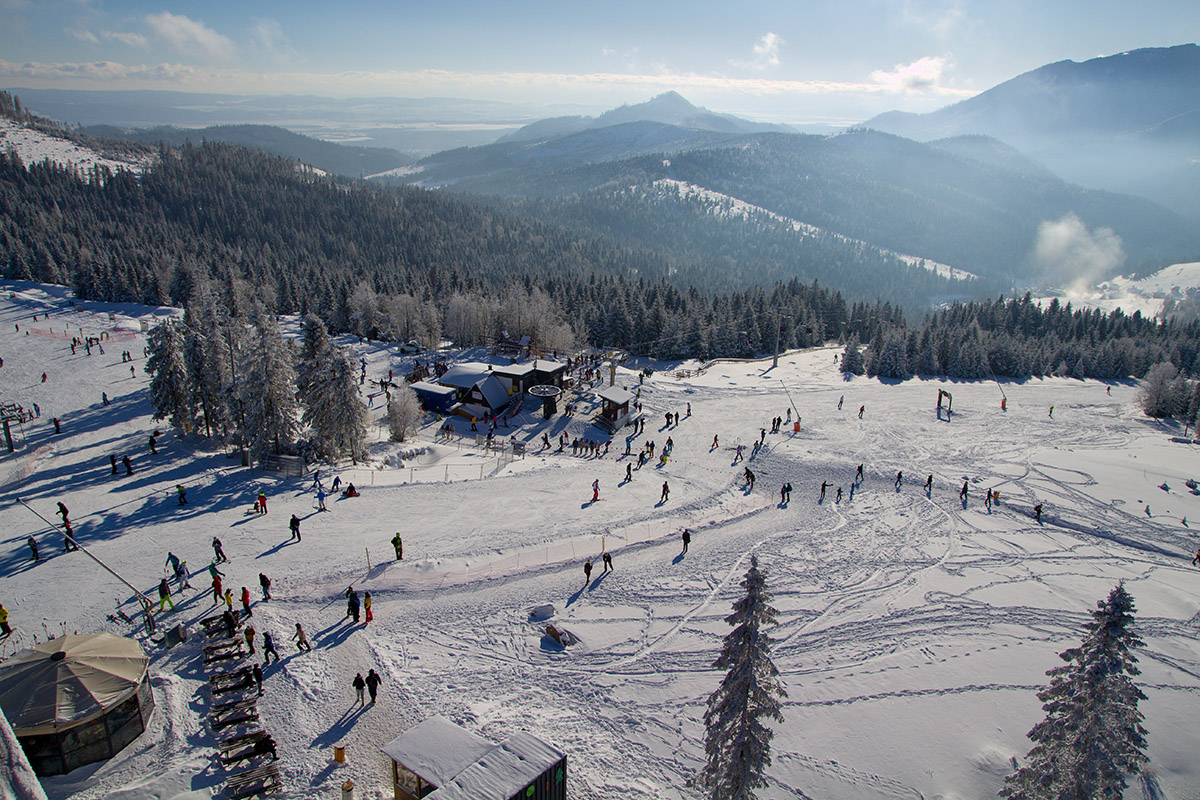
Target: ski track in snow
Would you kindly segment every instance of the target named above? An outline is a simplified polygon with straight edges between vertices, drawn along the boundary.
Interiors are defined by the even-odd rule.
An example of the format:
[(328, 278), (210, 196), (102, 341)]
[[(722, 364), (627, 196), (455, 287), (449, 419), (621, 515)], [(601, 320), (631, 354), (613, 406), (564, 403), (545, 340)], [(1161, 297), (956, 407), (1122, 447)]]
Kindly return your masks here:
[[(428, 447), (402, 469), (339, 468), (364, 491), (358, 500), (330, 499), (331, 514), (315, 514), (310, 482), (243, 470), (223, 453), (167, 434), (151, 459), (141, 336), (113, 343), (106, 357), (71, 355), (63, 339), (24, 331), (107, 330), (109, 311), (136, 318), (151, 310), (93, 303), (70, 311), (58, 290), (14, 283), (0, 306), (0, 391), (6, 401), (41, 404), (42, 418), (20, 429), (20, 446), (4, 466), (3, 598), (18, 629), (0, 656), (58, 629), (138, 631), (104, 619), (118, 601), (131, 613), (130, 593), (79, 555), (59, 556), (60, 538), (13, 500), (19, 495), (50, 518), (55, 499), (66, 500), (82, 542), (148, 592), (160, 578), (167, 549), (187, 557), (196, 591), (184, 594), (174, 615), (193, 627), (193, 641), (168, 651), (150, 645), (157, 707), (150, 731), (110, 763), (46, 782), (51, 799), (111, 797), (129, 800), (207, 796), (223, 779), (205, 714), (211, 704), (194, 620), (214, 612), (204, 570), (213, 534), (225, 543), (227, 586), (256, 588), (258, 571), (272, 575), (274, 600), (255, 604), (252, 625), (273, 632), (282, 661), (267, 668), (261, 719), (279, 743), (286, 800), (330, 794), (349, 776), (371, 800), (391, 796), (379, 745), (435, 712), (493, 740), (526, 729), (568, 752), (572, 798), (697, 798), (687, 784), (703, 763), (703, 707), (721, 677), (711, 668), (751, 553), (759, 557), (779, 612), (772, 654), (789, 694), (772, 745), (769, 797), (818, 799), (994, 797), (1012, 757), (1028, 751), (1025, 733), (1041, 715), (1035, 695), (1061, 650), (1078, 642), (1088, 610), (1121, 578), (1133, 591), (1146, 648), (1139, 654), (1153, 767), (1152, 796), (1181, 797), (1200, 780), (1189, 765), (1200, 741), (1192, 723), (1200, 706), (1200, 574), (1188, 563), (1197, 543), (1181, 517), (1200, 519), (1200, 499), (1183, 490), (1195, 450), (1166, 442), (1167, 431), (1143, 423), (1133, 404), (1134, 387), (1055, 379), (1006, 384), (1007, 413), (994, 383), (954, 383), (956, 410), (951, 420), (934, 415), (935, 382), (843, 381), (825, 348), (785, 355), (774, 371), (767, 362), (720, 362), (686, 380), (660, 370), (641, 387), (648, 428), (633, 444), (676, 442), (666, 467), (651, 459), (624, 484), (623, 435), (604, 459), (540, 451), (541, 432), (586, 435), (587, 419), (522, 414), (513, 435), (535, 447), (526, 458), (502, 464), (463, 441), (433, 443), (434, 420), (405, 446), (374, 442), (375, 457)], [(788, 408), (789, 393), (802, 417), (801, 431), (768, 434), (761, 453), (735, 465), (733, 451)], [(551, 641), (525, 609), (548, 601), (580, 643), (566, 649)], [(372, 667), (384, 678), (378, 705), (357, 710), (349, 680)], [(345, 620), (345, 588), (372, 591), (376, 620), (366, 627)], [(412, 360), (345, 339), (376, 376)], [(132, 453), (138, 473), (130, 478), (110, 475), (108, 453)], [(23, 541), (32, 533), (44, 542), (45, 562), (31, 567)], [(315, 650), (299, 654), (288, 638), (302, 621)], [(244, 514), (260, 487), (271, 497), (269, 515)], [(667, 430), (661, 415), (689, 403), (694, 414)], [(396, 530), (404, 536), (406, 561), (394, 562), (387, 541)], [(303, 542), (287, 542), (287, 518), (301, 516)], [(346, 744), (350, 762), (334, 767), (328, 757), (334, 744)], [(177, 508), (171, 487), (187, 483), (190, 507)], [(614, 555), (614, 572), (600, 573), (601, 542)], [(781, 508), (777, 489), (786, 480), (794, 484), (791, 503)], [(132, 349), (138, 374), (131, 378), (119, 350)], [(981, 496), (994, 487), (1002, 499), (989, 513)], [(580, 564), (590, 556), (598, 567), (585, 586)], [(740, 479), (747, 465), (759, 476), (753, 492)], [(63, 436), (47, 433), (53, 415), (64, 420)], [(618, 382), (636, 387), (636, 373), (621, 369)], [(693, 533), (688, 554), (679, 552), (684, 527)], [(658, 503), (662, 480), (671, 483), (671, 501)], [(1041, 526), (1032, 517), (1034, 502), (1047, 504)], [(587, 503), (596, 477), (604, 503)], [(964, 479), (971, 489), (965, 507), (956, 497)], [(821, 480), (832, 481), (823, 503), (816, 498)], [(859, 462), (866, 480), (850, 488)]]

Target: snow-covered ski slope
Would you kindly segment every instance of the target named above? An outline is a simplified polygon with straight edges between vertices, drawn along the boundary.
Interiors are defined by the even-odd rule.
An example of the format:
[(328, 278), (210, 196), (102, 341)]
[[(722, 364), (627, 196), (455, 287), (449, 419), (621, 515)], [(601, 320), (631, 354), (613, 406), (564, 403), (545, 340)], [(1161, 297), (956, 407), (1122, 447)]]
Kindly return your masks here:
[(85, 172), (95, 166), (102, 166), (115, 171), (121, 169), (139, 173), (148, 168), (153, 161), (152, 157), (127, 161), (105, 158), (94, 150), (22, 125), (9, 118), (0, 118), (0, 150), (17, 152), (25, 164), (40, 163), (47, 160), (60, 166), (74, 166)]
[[(133, 615), (130, 593), (81, 554), (60, 555), (60, 537), (14, 500), (19, 496), (48, 518), (63, 500), (86, 547), (150, 594), (162, 575), (168, 550), (188, 560), (194, 586), (162, 620), (190, 625), (194, 638), (168, 651), (148, 642), (157, 706), (150, 731), (109, 763), (45, 781), (50, 798), (205, 798), (221, 787), (197, 620), (214, 611), (205, 571), (214, 534), (232, 561), (221, 566), (236, 596), (262, 572), (273, 578), (273, 601), (254, 604), (253, 626), (272, 631), (284, 660), (267, 668), (260, 718), (278, 742), (287, 798), (335, 797), (348, 776), (362, 798), (392, 797), (380, 744), (438, 712), (493, 741), (528, 730), (568, 753), (571, 798), (699, 798), (686, 784), (703, 762), (701, 714), (720, 677), (711, 667), (750, 554), (758, 554), (781, 613), (773, 653), (788, 693), (763, 799), (993, 798), (1042, 713), (1035, 695), (1062, 650), (1079, 642), (1087, 610), (1123, 579), (1137, 602), (1153, 797), (1197, 798), (1200, 743), (1200, 570), (1190, 564), (1200, 539), (1182, 520), (1200, 522), (1200, 501), (1183, 483), (1199, 471), (1196, 446), (1171, 441), (1176, 429), (1142, 417), (1129, 385), (1052, 379), (1003, 384), (841, 379), (832, 348), (788, 354), (779, 361), (722, 362), (687, 380), (659, 370), (642, 387), (647, 432), (633, 443), (675, 441), (667, 466), (649, 462), (625, 486), (621, 438), (606, 459), (541, 452), (541, 433), (588, 435), (586, 414), (544, 421), (528, 407), (511, 435), (530, 444), (531, 455), (503, 465), (464, 442), (434, 443), (434, 419), (408, 444), (376, 443), (376, 468), (340, 469), (363, 496), (329, 501), (330, 513), (315, 513), (311, 482), (247, 470), (223, 452), (167, 433), (152, 458), (142, 336), (125, 321), (100, 353), (71, 355), (63, 326), (95, 335), (118, 322), (166, 314), (169, 310), (81, 303), (77, 312), (60, 291), (24, 284), (0, 295), (0, 402), (39, 403), (42, 418), (18, 431), (18, 451), (0, 454), (0, 597), (18, 631), (1, 653), (51, 633), (104, 630), (142, 637), (135, 626), (106, 619), (118, 603)], [(733, 465), (736, 444), (749, 445), (788, 405), (787, 388), (802, 417), (801, 432), (767, 433), (765, 452)], [(373, 593), (375, 619), (368, 627), (347, 624), (343, 591), (350, 585)], [(371, 668), (383, 676), (380, 703), (364, 711), (353, 707), (352, 677)], [(525, 612), (544, 602), (556, 606), (554, 622), (582, 640), (564, 651)], [(409, 362), (377, 346), (353, 344), (374, 379)], [(934, 414), (938, 386), (954, 393), (952, 421)], [(299, 655), (287, 639), (302, 621), (315, 649)], [(111, 475), (109, 454), (133, 456), (134, 476)], [(32, 533), (51, 558), (33, 566), (24, 543)], [(270, 498), (266, 517), (246, 513), (259, 489)], [(664, 430), (664, 411), (684, 412), (690, 401), (693, 415)], [(388, 540), (400, 531), (406, 560), (394, 562)], [(289, 543), (288, 518), (301, 517), (303, 541)], [(602, 574), (601, 546), (612, 552), (615, 572)], [(754, 491), (742, 488), (744, 465), (758, 473)], [(1002, 499), (990, 514), (981, 501), (991, 487)], [(778, 507), (782, 482), (795, 486), (791, 504)], [(347, 765), (330, 762), (337, 742), (347, 745)], [(189, 506), (178, 507), (173, 486), (187, 486)], [(621, 369), (617, 382), (636, 388), (636, 373)], [(585, 586), (581, 564), (590, 556), (597, 566)], [(693, 531), (689, 553), (680, 554), (683, 527)], [(848, 495), (859, 462), (867, 479)], [(1046, 504), (1042, 525), (1033, 520), (1033, 503)], [(822, 479), (832, 483), (824, 503), (816, 501)], [(670, 501), (659, 503), (662, 481), (671, 483)], [(969, 485), (968, 505), (957, 500), (964, 479)], [(602, 502), (589, 503), (596, 477)], [(931, 498), (920, 487), (934, 475)]]

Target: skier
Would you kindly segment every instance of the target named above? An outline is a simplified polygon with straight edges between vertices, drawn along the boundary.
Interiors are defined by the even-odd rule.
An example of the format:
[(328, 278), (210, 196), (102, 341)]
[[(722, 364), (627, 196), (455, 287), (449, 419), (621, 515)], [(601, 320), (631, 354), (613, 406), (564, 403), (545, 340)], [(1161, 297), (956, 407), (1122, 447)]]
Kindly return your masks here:
[(156, 437), (152, 434), (149, 438), (148, 444), (152, 455), (156, 455), (157, 453), (156, 445), (157, 441)]
[(599, 484), (599, 480), (595, 479), (592, 485), (593, 493), (592, 502), (598, 501)]
[(340, 476), (335, 476), (335, 477), (331, 485), (331, 490), (336, 493), (340, 488), (342, 482)]
[(270, 633), (264, 631), (263, 638), (264, 666), (270, 663), (270, 657), (273, 655), (277, 664), (280, 659), (274, 646), (272, 637)]
[(271, 598), (270, 592), (271, 580), (265, 574), (260, 572), (259, 575), (259, 579), (264, 601), (269, 601)]
[(323, 488), (318, 488), (317, 493), (318, 509), (317, 507), (318, 512), (324, 512), (328, 510), (325, 504), (326, 493)]
[(855, 479), (855, 482), (858, 483), (862, 482), (864, 477), (864, 465), (860, 463), (857, 468)]
[(985, 493), (985, 507), (990, 514), (992, 503), (992, 493), (990, 489), (987, 489)]
[(117, 474), (117, 462), (115, 454), (110, 454), (110, 460), (112, 472), (113, 476)]
[(214, 537), (212, 541), (212, 545), (215, 555), (216, 560), (215, 563), (221, 563), (229, 561), (223, 550), (222, 544), (219, 538)]
[(36, 539), (32, 536), (28, 536), (27, 543), (30, 549), (32, 559), (36, 562), (40, 561), (37, 543)]
[(612, 559), (610, 553), (605, 552), (602, 554), (602, 558), (604, 565), (604, 572), (613, 571), (612, 563)]
[(170, 604), (172, 611), (175, 607), (171, 595), (169, 585), (165, 577), (160, 580), (158, 588), (160, 603), (160, 613), (164, 610), (166, 604)]
[(590, 579), (593, 567), (590, 559), (586, 559), (583, 569), (585, 573), (585, 580), (584, 585), (586, 586)]
[(828, 482), (823, 481), (820, 488), (819, 502), (825, 499)]
[(175, 575), (181, 591), (184, 589), (189, 589), (193, 588), (190, 583), (189, 578), (189, 573), (186, 562), (185, 560), (180, 560), (179, 565), (176, 571)]
[(785, 504), (790, 503), (790, 494), (792, 490), (792, 486), (789, 481), (784, 483), (781, 492), (782, 503)]
[(1193, 558), (1191, 563), (1196, 566), (1200, 566), (1200, 547), (1197, 551), (1196, 557)]
[(365, 619), (364, 624), (367, 624), (373, 620), (372, 603), (372, 597), (370, 591), (365, 591), (363, 599), (363, 609), (365, 613)]
[(668, 481), (664, 481), (662, 487), (662, 492), (660, 502), (666, 502), (669, 498), (669, 494), (670, 490)]
[(690, 402), (688, 402), (686, 408), (686, 412), (685, 416), (690, 417), (692, 413), (691, 411), (691, 407)]
[(898, 471), (896, 476), (894, 485), (897, 490), (901, 489), (902, 483), (902, 472)]
[(627, 463), (626, 469), (625, 480), (627, 482), (632, 482), (632, 462)]
[(739, 444), (736, 449), (736, 455), (735, 453), (734, 463), (742, 461), (744, 457), (743, 454), (743, 446)]
[(351, 616), (354, 623), (358, 623), (360, 618), (360, 600), (357, 592), (352, 587), (348, 587), (346, 594), (348, 599), (347, 610), (347, 616)]
[(289, 526), (292, 535), (289, 537), (289, 541), (293, 538), (301, 542), (300, 527), (300, 520), (297, 515), (293, 514), (290, 519)]
[(68, 521), (69, 512), (66, 506), (60, 501), (57, 504), (58, 509), (57, 513), (59, 513), (62, 519), (65, 525)]
[(929, 474), (925, 483), (925, 490), (927, 495), (931, 492), (933, 476)]
[(178, 494), (178, 505), (181, 506), (187, 505), (186, 493), (186, 489), (181, 483), (175, 486)]
[(267, 499), (265, 493), (260, 491), (257, 497), (260, 513), (265, 514), (267, 513)]
[(691, 539), (689, 530), (685, 528), (682, 532), (682, 540), (683, 548), (682, 552), (684, 553), (688, 552), (688, 549)]
[(169, 567), (173, 575), (179, 572), (180, 559), (171, 552), (168, 552), (167, 558), (164, 564), (164, 567)]
[(129, 456), (125, 455), (121, 460), (127, 475), (128, 476), (132, 476), (134, 473), (131, 460)]
[(249, 590), (244, 585), (241, 590), (241, 603), (243, 607), (243, 616), (246, 618), (252, 616), (251, 601)]
[(399, 533), (397, 532), (391, 541), (394, 548), (396, 560), (403, 560), (403, 544)]
[(709, 451), (719, 448), (719, 436), (714, 434), (714, 439), (712, 444)]
[(969, 481), (965, 481), (960, 491), (960, 498), (964, 503), (968, 500), (969, 485)]
[(74, 550), (79, 550), (78, 546), (74, 539), (72, 527), (70, 521), (65, 521), (63, 526), (64, 530), (64, 552), (68, 552)]
[(862, 404), (858, 412), (858, 418), (861, 420), (863, 417), (865, 410), (865, 404)]
[(9, 617), (9, 613), (1, 603), (0, 606), (0, 636), (6, 637), (12, 634), (12, 630), (8, 621)]
[(258, 697), (263, 695), (263, 675), (261, 667), (256, 662), (252, 667), (252, 676), (256, 685)]
[[(844, 399), (844, 395), (843, 395), (839, 397), (837, 408), (839, 411), (842, 410), (843, 406)], [(789, 412), (790, 414), (790, 410), (789, 408)]]
[(370, 701), (372, 705), (376, 703), (378, 689), (381, 682), (381, 679), (373, 669), (370, 669), (365, 681), (370, 697)]
[(311, 651), (311, 646), (308, 641), (306, 634), (300, 622), (297, 622), (295, 632), (291, 638), (297, 642), (298, 651)]
[(843, 493), (843, 489), (839, 486), (837, 489), (835, 501), (836, 503), (840, 503)]
[(215, 606), (219, 604), (221, 596), (222, 588), (221, 578), (219, 574), (213, 576), (212, 580), (213, 598), (213, 605)]
[(356, 693), (356, 698), (361, 707), (365, 706), (365, 702), (364, 693), (366, 685), (365, 681), (361, 673), (357, 673), (356, 676), (352, 682), (352, 685)]
[(1049, 418), (1053, 419), (1053, 413), (1054, 407), (1052, 404), (1049, 409)]

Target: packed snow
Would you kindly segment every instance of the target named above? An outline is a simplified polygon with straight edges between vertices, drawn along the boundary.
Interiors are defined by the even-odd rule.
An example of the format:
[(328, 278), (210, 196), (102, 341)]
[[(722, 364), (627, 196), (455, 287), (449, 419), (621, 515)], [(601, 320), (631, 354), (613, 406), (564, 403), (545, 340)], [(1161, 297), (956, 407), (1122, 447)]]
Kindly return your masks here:
[[(1024, 735), (1043, 715), (1035, 694), (1061, 651), (1080, 642), (1088, 611), (1122, 579), (1136, 600), (1150, 769), (1145, 797), (1194, 798), (1200, 748), (1200, 570), (1193, 566), (1200, 497), (1187, 488), (1198, 451), (1177, 426), (1143, 417), (1132, 384), (1052, 379), (1002, 383), (842, 379), (834, 346), (762, 360), (661, 365), (639, 384), (640, 361), (617, 369), (617, 384), (639, 394), (648, 422), (631, 449), (674, 441), (667, 464), (651, 459), (625, 484), (624, 428), (603, 458), (543, 449), (542, 435), (598, 438), (593, 390), (568, 394), (578, 413), (545, 421), (533, 401), (497, 436), (528, 444), (525, 458), (487, 452), (458, 417), (454, 438), (436, 438), (441, 421), (428, 417), (412, 442), (386, 442), (386, 426), (373, 426), (372, 463), (322, 469), (323, 480), (353, 481), (361, 497), (329, 499), (329, 514), (315, 511), (312, 477), (290, 478), (241, 467), (236, 454), (172, 432), (150, 418), (141, 328), (177, 311), (76, 301), (61, 288), (9, 283), (0, 288), (0, 402), (40, 408), (40, 418), (13, 428), (16, 452), (2, 452), (0, 596), (16, 632), (0, 645), (0, 658), (52, 634), (103, 631), (136, 636), (149, 652), (156, 707), (149, 730), (112, 760), (42, 782), (50, 799), (179, 800), (212, 796), (228, 774), (217, 759), (199, 620), (215, 612), (206, 572), (213, 535), (224, 542), (226, 585), (258, 595), (258, 572), (273, 579), (272, 601), (255, 600), (250, 624), (272, 633), (283, 660), (266, 668), (260, 723), (277, 740), (285, 798), (333, 797), (349, 777), (360, 798), (391, 798), (390, 764), (380, 747), (427, 718), (440, 714), (492, 743), (526, 731), (567, 754), (572, 798), (698, 798), (687, 784), (703, 764), (704, 702), (723, 677), (712, 666), (752, 553), (757, 555), (780, 614), (772, 654), (787, 692), (763, 799), (992, 798), (1031, 745)], [(84, 547), (153, 597), (170, 551), (187, 560), (193, 585), (159, 621), (189, 626), (190, 641), (167, 649), (115, 614), (117, 608), (137, 619), (130, 591), (81, 553), (61, 554), (61, 536), (18, 502), (18, 497), (48, 519), (64, 501)], [(407, 370), (414, 357), (342, 337), (374, 380)], [(351, 625), (343, 592), (349, 587), (373, 593), (374, 622)], [(378, 704), (359, 709), (350, 680), (372, 668), (383, 678)], [(70, 336), (102, 334), (105, 352), (70, 354)], [(300, 654), (288, 639), (301, 621), (314, 649)], [(134, 475), (111, 474), (109, 455), (132, 457)], [(793, 407), (801, 426), (761, 434)], [(953, 392), (953, 416), (934, 411), (938, 388)], [(735, 464), (736, 449), (762, 438), (765, 449)], [(450, 362), (489, 359), (479, 350), (436, 356)], [(548, 624), (579, 639), (565, 648), (545, 633)], [(42, 563), (32, 563), (25, 541), (31, 534), (41, 541)], [(288, 541), (290, 515), (301, 517), (302, 542)], [(267, 494), (269, 514), (250, 513), (258, 491)], [(389, 539), (402, 535), (405, 560), (395, 561)], [(153, 457), (146, 442), (155, 429), (164, 431)], [(790, 504), (779, 503), (784, 481), (795, 486)], [(982, 500), (989, 488), (1001, 498), (989, 511)], [(602, 572), (602, 551), (612, 553), (614, 571)], [(175, 485), (186, 486), (188, 505), (177, 505)], [(346, 764), (331, 759), (337, 744), (346, 746)], [(758, 477), (751, 491), (742, 480), (746, 466)], [(378, 424), (382, 397), (367, 397)], [(596, 569), (585, 583), (582, 565), (590, 557)], [(860, 462), (866, 479), (851, 490)]]
[(121, 169), (141, 173), (153, 163), (153, 156), (140, 159), (120, 160), (105, 158), (92, 149), (32, 128), (28, 128), (9, 118), (0, 118), (0, 150), (16, 152), (25, 164), (40, 163), (47, 160), (60, 166), (74, 166), (85, 172), (96, 166), (105, 167), (114, 171)]

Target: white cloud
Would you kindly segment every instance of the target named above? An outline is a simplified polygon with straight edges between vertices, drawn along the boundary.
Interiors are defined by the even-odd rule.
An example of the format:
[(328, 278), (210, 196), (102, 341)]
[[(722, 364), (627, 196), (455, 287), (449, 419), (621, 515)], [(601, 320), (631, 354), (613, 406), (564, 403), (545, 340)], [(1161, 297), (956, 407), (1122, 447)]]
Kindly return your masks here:
[(99, 44), (99, 39), (95, 34), (90, 31), (82, 29), (66, 29), (65, 32), (77, 40), (92, 44)]
[(1055, 221), (1043, 221), (1039, 227), (1033, 255), (1034, 261), (1046, 276), (1072, 291), (1079, 292), (1092, 287), (1098, 280), (1111, 276), (1126, 260), (1121, 238), (1110, 228), (1099, 228), (1089, 231), (1084, 223), (1072, 212)]
[(235, 48), (233, 41), (199, 21), (193, 20), (186, 16), (163, 11), (157, 14), (147, 15), (145, 19), (148, 26), (160, 37), (182, 52), (204, 56), (217, 60), (227, 59), (233, 56)]
[(898, 65), (891, 71), (877, 70), (871, 73), (871, 78), (881, 87), (889, 91), (909, 93), (941, 90), (940, 81), (947, 64), (947, 58), (926, 56), (911, 63)]
[(753, 58), (749, 60), (734, 59), (729, 62), (738, 67), (759, 70), (765, 70), (769, 68), (776, 68), (780, 66), (779, 49), (785, 42), (780, 36), (772, 32), (767, 32), (752, 46)]
[(969, 22), (966, 12), (958, 0), (927, 2), (927, 0), (906, 0), (903, 7), (902, 17), (907, 21), (935, 36), (945, 39), (956, 33)]
[(270, 58), (277, 60), (291, 60), (297, 57), (298, 53), (284, 33), (281, 24), (275, 19), (261, 19), (256, 21), (251, 33), (252, 40), (259, 51)]
[[(97, 81), (103, 83), (113, 82), (180, 83), (203, 74), (189, 66), (176, 64), (140, 65), (127, 65), (110, 61), (101, 61), (78, 63), (53, 63), (31, 62), (17, 63), (0, 60), (0, 76), (35, 80), (46, 83), (69, 81)], [(215, 73), (203, 73), (206, 79), (215, 77)]]
[(99, 44), (103, 41), (108, 42), (116, 42), (129, 46), (144, 48), (150, 44), (144, 35), (133, 32), (102, 31), (98, 34), (88, 30), (80, 29), (67, 29), (66, 33), (76, 39), (92, 44)]

